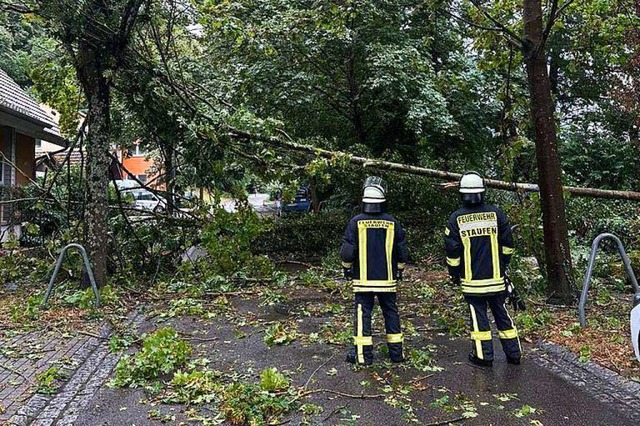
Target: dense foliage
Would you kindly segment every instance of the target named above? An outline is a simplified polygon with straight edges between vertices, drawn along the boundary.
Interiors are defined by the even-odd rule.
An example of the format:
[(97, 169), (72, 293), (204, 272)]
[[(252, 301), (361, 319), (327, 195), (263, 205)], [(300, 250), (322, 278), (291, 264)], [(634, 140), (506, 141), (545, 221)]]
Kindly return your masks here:
[[(360, 183), (369, 170), (356, 170), (338, 157), (332, 160), (315, 158), (267, 143), (265, 139), (230, 137), (231, 128), (370, 157), (456, 171), (473, 167), (487, 175), (508, 180), (536, 181), (533, 125), (529, 117), (528, 90), (522, 52), (505, 39), (522, 32), (521, 2), (506, 0), (481, 6), (477, 2), (426, 1), (417, 6), (411, 1), (296, 2), (285, 0), (233, 2), (156, 1), (142, 2), (128, 35), (103, 71), (111, 91), (109, 139), (113, 145), (130, 146), (136, 140), (158, 161), (170, 206), (178, 195), (202, 189), (214, 203), (228, 197), (243, 199), (249, 186), (276, 189), (289, 197), (301, 185), (311, 184), (314, 208), (325, 211), (317, 217), (292, 215), (266, 222), (242, 210), (237, 215), (204, 205), (177, 219), (171, 215), (131, 222), (113, 197), (108, 222), (111, 269), (138, 271), (153, 279), (175, 271), (218, 276), (270, 276), (273, 268), (261, 254), (300, 252), (324, 255), (335, 251), (347, 217), (357, 211)], [(637, 107), (638, 14), (627, 2), (562, 2), (546, 44), (565, 184), (632, 190), (637, 186), (638, 167), (632, 160), (639, 149)], [(47, 3), (32, 1), (24, 3), (1, 2), (0, 66), (35, 96), (60, 111), (63, 131), (70, 136), (77, 127), (78, 111), (89, 107), (77, 56), (90, 26), (74, 26), (64, 13), (65, 2)], [(439, 229), (457, 204), (457, 195), (426, 179), (383, 173), (390, 184), (390, 210), (405, 223), (414, 261), (440, 254)], [(82, 187), (86, 170), (66, 183), (58, 182), (41, 202), (21, 204), (16, 209), (28, 224), (22, 243), (33, 245), (66, 241), (82, 232), (87, 199)], [(635, 227), (633, 204), (569, 199), (568, 212), (572, 245), (581, 246), (601, 230), (624, 232)], [(535, 196), (495, 194), (489, 197), (510, 212), (512, 222), (520, 224), (522, 254), (534, 256), (543, 264), (540, 199)], [(180, 266), (179, 256), (192, 245), (202, 245), (212, 260)], [(23, 198), (40, 197), (47, 191), (27, 189)], [(129, 12), (126, 2), (118, 2), (113, 9)]]

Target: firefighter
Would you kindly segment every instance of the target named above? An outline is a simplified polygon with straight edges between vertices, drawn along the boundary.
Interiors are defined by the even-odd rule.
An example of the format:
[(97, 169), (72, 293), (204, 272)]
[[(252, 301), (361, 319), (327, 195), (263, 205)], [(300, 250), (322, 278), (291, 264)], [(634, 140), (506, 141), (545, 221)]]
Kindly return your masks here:
[(403, 270), (408, 257), (404, 231), (398, 221), (386, 211), (385, 187), (381, 178), (370, 175), (365, 181), (363, 188), (362, 213), (352, 218), (347, 225), (340, 251), (345, 279), (352, 281), (355, 299), (354, 326), (354, 345), (347, 355), (347, 362), (369, 365), (373, 362), (373, 348), (371, 319), (376, 295), (384, 317), (389, 355), (392, 362), (403, 362), (403, 338), (398, 311), (396, 290), (397, 282), (402, 280)]
[(505, 215), (498, 207), (484, 203), (485, 186), (483, 177), (475, 172), (467, 172), (462, 176), (459, 185), (462, 207), (451, 215), (445, 230), (445, 242), (448, 267), (450, 278), (454, 284), (461, 285), (464, 297), (470, 308), (472, 349), (468, 359), (475, 365), (491, 367), (494, 359), (491, 328), (486, 308), (491, 308), (508, 364), (520, 364), (521, 348), (516, 327), (506, 308), (505, 302), (507, 295), (505, 279), (505, 271), (514, 252), (512, 236), (508, 220)]

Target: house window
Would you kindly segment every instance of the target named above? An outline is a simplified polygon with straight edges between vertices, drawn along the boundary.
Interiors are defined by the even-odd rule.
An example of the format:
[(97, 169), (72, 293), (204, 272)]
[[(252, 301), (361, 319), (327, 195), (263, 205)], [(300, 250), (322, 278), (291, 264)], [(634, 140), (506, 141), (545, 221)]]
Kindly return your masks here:
[(141, 175), (136, 175), (136, 177), (141, 183), (146, 184), (147, 182), (147, 175), (145, 174), (139, 174)]
[(42, 141), (40, 139), (36, 139), (35, 144), (35, 148), (37, 149), (41, 149), (42, 147)]
[(133, 156), (142, 156), (146, 155), (146, 151), (138, 144), (135, 144), (133, 150)]

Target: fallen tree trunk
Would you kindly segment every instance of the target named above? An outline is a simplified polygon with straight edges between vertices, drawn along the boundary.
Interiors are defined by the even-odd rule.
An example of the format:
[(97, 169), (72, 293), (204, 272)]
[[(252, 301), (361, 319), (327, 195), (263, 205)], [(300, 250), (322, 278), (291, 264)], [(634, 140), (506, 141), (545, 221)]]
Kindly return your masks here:
[[(365, 158), (338, 151), (331, 151), (284, 140), (280, 138), (253, 134), (235, 129), (231, 129), (229, 136), (235, 139), (243, 139), (259, 141), (275, 146), (286, 148), (294, 151), (306, 153), (329, 159), (340, 157), (347, 159), (350, 163), (371, 168), (429, 177), (454, 182), (460, 181), (461, 174), (392, 162)], [(601, 189), (564, 186), (563, 190), (576, 196), (611, 199), (640, 201), (640, 192), (615, 190), (605, 190)], [(539, 192), (538, 184), (509, 182), (493, 179), (485, 179), (486, 187), (517, 192)]]

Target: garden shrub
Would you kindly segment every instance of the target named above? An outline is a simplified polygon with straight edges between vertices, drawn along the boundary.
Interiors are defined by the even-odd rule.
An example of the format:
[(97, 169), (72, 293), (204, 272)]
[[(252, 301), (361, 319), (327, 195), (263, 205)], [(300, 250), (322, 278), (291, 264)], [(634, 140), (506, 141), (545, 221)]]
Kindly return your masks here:
[(340, 241), (350, 216), (344, 213), (321, 212), (316, 214), (309, 214), (287, 215), (281, 218), (267, 219), (265, 229), (254, 240), (251, 248), (254, 253), (261, 254), (279, 254), (283, 255), (292, 254), (321, 256), (331, 251), (339, 251)]

